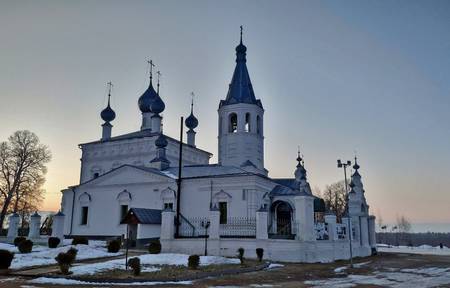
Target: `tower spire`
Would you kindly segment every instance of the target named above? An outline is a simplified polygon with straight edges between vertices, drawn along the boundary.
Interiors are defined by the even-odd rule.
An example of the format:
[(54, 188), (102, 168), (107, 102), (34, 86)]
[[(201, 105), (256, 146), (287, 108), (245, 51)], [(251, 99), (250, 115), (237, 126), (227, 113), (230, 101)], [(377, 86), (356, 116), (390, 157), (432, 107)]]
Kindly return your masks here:
[(110, 106), (110, 100), (112, 88), (113, 85), (111, 81), (110, 81), (107, 83), (108, 87), (108, 106)]
[(195, 92), (191, 92), (191, 114), (193, 114), (194, 99), (195, 94), (193, 93)]

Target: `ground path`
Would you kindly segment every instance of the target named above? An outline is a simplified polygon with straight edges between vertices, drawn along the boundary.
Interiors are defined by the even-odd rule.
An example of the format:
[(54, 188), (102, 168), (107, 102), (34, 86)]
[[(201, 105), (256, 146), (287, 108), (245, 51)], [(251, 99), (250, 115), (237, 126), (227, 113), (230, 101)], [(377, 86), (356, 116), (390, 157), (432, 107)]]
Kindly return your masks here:
[[(335, 279), (342, 281), (352, 278), (373, 277), (365, 284), (353, 282), (344, 287), (450, 287), (450, 256), (400, 254), (390, 253), (382, 253), (378, 256), (356, 259), (355, 263), (363, 263), (360, 267), (351, 270), (345, 269), (346, 261), (342, 261), (326, 264), (287, 264), (283, 267), (262, 271), (193, 281), (192, 285), (155, 285), (150, 287), (192, 287), (198, 288), (213, 287), (229, 288), (240, 287), (312, 287), (336, 287)], [(20, 287), (24, 288), (45, 287), (55, 288), (68, 287), (87, 287), (82, 285), (67, 286), (30, 284), (25, 277), (19, 277), (11, 276), (0, 276), (0, 287)], [(411, 278), (381, 278), (388, 274), (407, 276)], [(439, 275), (429, 274), (425, 271), (438, 271)], [(118, 288), (130, 286), (114, 285)], [(149, 287), (136, 285), (130, 287)], [(405, 274), (401, 271), (412, 271)], [(378, 276), (381, 271), (384, 276)], [(432, 281), (436, 279), (442, 282)], [(96, 285), (88, 287), (100, 287)]]

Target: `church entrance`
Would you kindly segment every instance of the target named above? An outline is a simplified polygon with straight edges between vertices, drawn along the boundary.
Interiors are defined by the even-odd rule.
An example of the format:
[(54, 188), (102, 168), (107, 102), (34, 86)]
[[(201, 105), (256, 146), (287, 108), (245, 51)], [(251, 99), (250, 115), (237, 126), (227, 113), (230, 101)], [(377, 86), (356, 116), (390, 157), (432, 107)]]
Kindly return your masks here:
[(272, 238), (288, 238), (292, 236), (292, 218), (293, 212), (291, 206), (287, 202), (281, 201), (277, 201), (272, 204), (271, 210), (272, 218)]

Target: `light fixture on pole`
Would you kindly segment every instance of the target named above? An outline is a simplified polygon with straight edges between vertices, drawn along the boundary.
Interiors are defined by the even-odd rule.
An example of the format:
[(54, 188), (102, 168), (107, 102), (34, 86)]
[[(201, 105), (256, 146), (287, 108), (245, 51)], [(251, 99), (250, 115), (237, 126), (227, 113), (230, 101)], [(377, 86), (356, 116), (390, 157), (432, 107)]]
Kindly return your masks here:
[(208, 233), (208, 229), (210, 225), (210, 221), (208, 220), (206, 221), (202, 221), (201, 224), (202, 227), (205, 228), (205, 247), (204, 256), (207, 256), (207, 240), (209, 236)]
[(348, 232), (347, 230), (349, 241), (350, 261), (350, 267), (353, 268), (353, 262), (352, 241), (352, 232), (351, 221), (349, 213), (349, 198), (348, 183), (347, 179), (346, 170), (348, 166), (351, 166), (351, 161), (342, 162), (339, 158), (337, 161), (337, 167), (339, 168), (343, 168), (344, 172), (345, 185), (346, 199), (346, 207), (345, 211), (348, 221)]

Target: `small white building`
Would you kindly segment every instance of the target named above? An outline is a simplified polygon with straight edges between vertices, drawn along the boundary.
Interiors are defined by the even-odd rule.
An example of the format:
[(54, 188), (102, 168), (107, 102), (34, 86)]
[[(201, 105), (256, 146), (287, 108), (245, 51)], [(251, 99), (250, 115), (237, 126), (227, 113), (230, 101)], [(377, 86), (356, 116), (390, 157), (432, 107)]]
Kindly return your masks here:
[[(168, 252), (203, 253), (206, 234), (208, 237), (208, 253), (217, 255), (234, 256), (239, 247), (245, 248), (247, 257), (256, 257), (255, 248), (264, 248), (266, 257), (274, 260), (304, 262), (332, 261), (349, 257), (349, 245), (347, 221), (336, 223), (336, 216), (325, 212), (323, 200), (312, 194), (302, 159), (299, 154), (293, 177), (284, 179), (272, 179), (264, 165), (264, 109), (261, 101), (255, 97), (246, 64), (246, 48), (243, 44), (241, 34), (241, 42), (236, 48), (236, 66), (226, 98), (219, 103), (218, 116), (218, 138), (219, 162), (215, 164), (208, 163), (212, 154), (196, 147), (195, 138), (198, 122), (191, 105), (191, 113), (185, 120), (187, 130), (187, 143), (183, 143), (162, 133), (161, 114), (165, 110), (165, 105), (159, 94), (159, 83), (154, 91), (151, 72), (149, 87), (137, 101), (142, 115), (141, 130), (118, 136), (111, 136), (112, 123), (116, 115), (109, 105), (100, 113), (104, 122), (101, 140), (78, 145), (82, 151), (81, 161), (80, 184), (63, 190), (61, 209), (65, 215), (64, 236), (71, 237), (83, 235), (93, 238), (110, 238), (127, 234), (127, 225), (120, 222), (130, 212), (139, 221), (129, 227), (129, 237), (140, 245), (148, 243), (151, 239), (160, 238), (163, 250)], [(375, 245), (375, 218), (369, 215), (369, 208), (366, 201), (356, 158), (349, 196), (349, 215), (352, 225), (353, 256), (369, 256)], [(180, 147), (182, 147), (181, 166), (179, 170)]]

